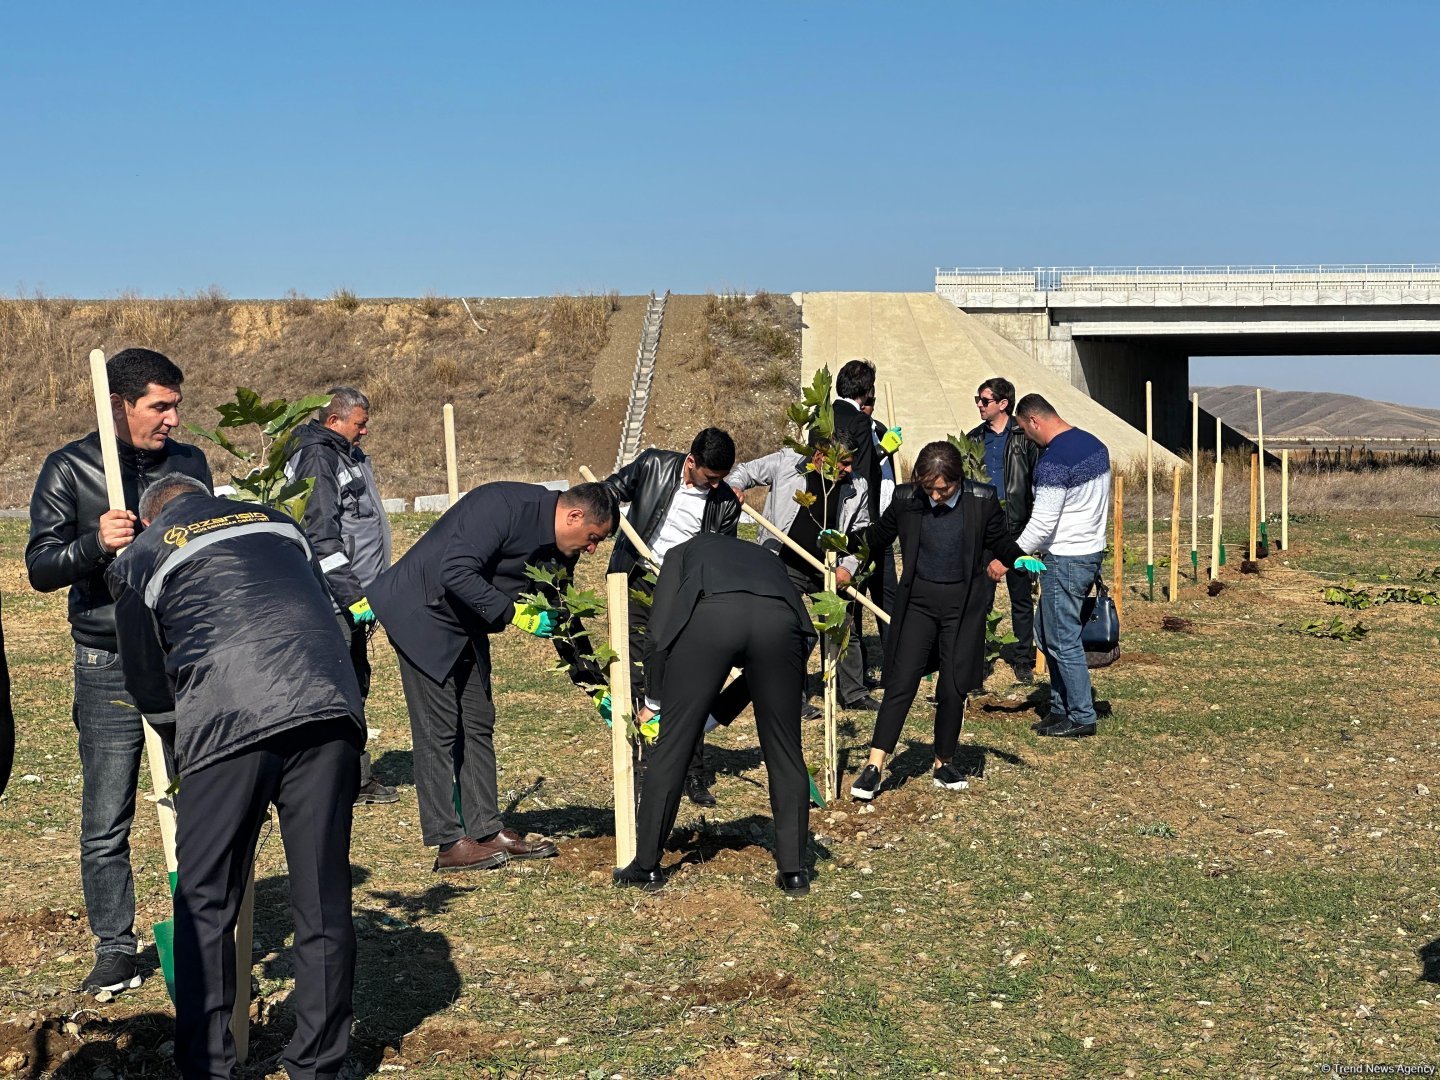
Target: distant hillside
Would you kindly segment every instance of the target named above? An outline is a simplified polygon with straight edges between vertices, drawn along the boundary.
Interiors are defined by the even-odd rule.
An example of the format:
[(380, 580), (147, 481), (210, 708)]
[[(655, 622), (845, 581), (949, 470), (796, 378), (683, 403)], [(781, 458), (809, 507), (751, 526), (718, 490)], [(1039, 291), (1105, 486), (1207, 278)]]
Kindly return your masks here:
[[(1265, 433), (1267, 437), (1353, 438), (1385, 436), (1390, 437), (1440, 438), (1440, 410), (1419, 408), (1336, 393), (1272, 390), (1263, 387)], [(1201, 407), (1220, 417), (1225, 424), (1252, 438), (1256, 435), (1255, 386), (1196, 387), (1191, 392), (1199, 394)]]

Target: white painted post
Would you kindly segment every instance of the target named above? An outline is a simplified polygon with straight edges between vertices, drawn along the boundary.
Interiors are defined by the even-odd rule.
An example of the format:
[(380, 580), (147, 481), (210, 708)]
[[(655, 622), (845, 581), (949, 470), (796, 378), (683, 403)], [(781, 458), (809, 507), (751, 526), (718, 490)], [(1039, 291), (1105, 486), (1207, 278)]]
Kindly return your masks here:
[(454, 408), (452, 404), (446, 403), (443, 407), (444, 437), (447, 472), (447, 487), (450, 506), (454, 506), (459, 498), (458, 476)]
[[(832, 638), (826, 634), (825, 641), (825, 670), (823, 704), (825, 776), (822, 794), (828, 804), (837, 797), (838, 745), (837, 716), (838, 707), (837, 671), (839, 663), (839, 650)], [(836, 552), (827, 549), (825, 554), (824, 573), (824, 591), (836, 592), (836, 570), (838, 557)]]
[(626, 867), (635, 859), (637, 842), (633, 758), (626, 728), (633, 710), (629, 639), (629, 581), (624, 573), (607, 574), (607, 610), (610, 644), (616, 655), (609, 668), (612, 721), (612, 767), (614, 784), (616, 867)]
[(1192, 567), (1197, 584), (1199, 579), (1198, 564), (1198, 497), (1199, 475), (1199, 396), (1195, 393), (1192, 397), (1192, 418), (1191, 503), (1191, 549)]
[(1260, 540), (1268, 542), (1268, 532), (1266, 520), (1265, 471), (1265, 447), (1263, 419), (1262, 391), (1257, 386), (1256, 393), (1258, 460), (1258, 503)]
[(1288, 552), (1289, 548), (1288, 537), (1288, 518), (1289, 474), (1289, 449), (1282, 450), (1281, 461), (1282, 480), (1281, 495), (1281, 548)]
[(1147, 546), (1146, 550), (1148, 595), (1149, 600), (1153, 602), (1154, 596), (1154, 554), (1153, 550), (1154, 532), (1153, 408), (1152, 383), (1148, 379), (1145, 385), (1146, 407), (1146, 461), (1147, 483)]

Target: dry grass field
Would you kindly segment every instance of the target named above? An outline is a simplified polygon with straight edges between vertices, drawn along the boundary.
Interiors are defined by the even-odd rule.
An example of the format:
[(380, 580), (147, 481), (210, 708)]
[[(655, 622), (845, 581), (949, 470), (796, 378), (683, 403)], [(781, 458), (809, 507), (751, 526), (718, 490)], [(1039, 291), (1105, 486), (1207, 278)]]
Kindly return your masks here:
[[(366, 442), (385, 496), (406, 498), (445, 490), (441, 405), (455, 403), (461, 488), (496, 479), (576, 479), (581, 462), (606, 476), (615, 459), (645, 298), (614, 294), (467, 301), (450, 298), (362, 299), (342, 290), (326, 300), (295, 296), (279, 301), (233, 301), (213, 288), (191, 297), (92, 301), (37, 297), (0, 300), (0, 506), (25, 506), (46, 452), (94, 428), (86, 357), (92, 348), (154, 347), (172, 357), (187, 374), (182, 421), (212, 428), (217, 419), (214, 409), (240, 386), (291, 399), (339, 384), (360, 386), (372, 399), (372, 430)], [(759, 292), (755, 297), (673, 297), (660, 352), (660, 370), (645, 442), (684, 448), (706, 422), (729, 427), (749, 453), (778, 447), (785, 407), (798, 391), (799, 313), (791, 299)], [(218, 481), (230, 476), (236, 463), (218, 450), (210, 459)], [(626, 327), (622, 339), (611, 342), (612, 323)]]
[[(1096, 739), (1039, 740), (1028, 725), (1044, 712), (1044, 685), (1024, 694), (998, 676), (970, 706), (961, 753), (980, 779), (958, 794), (928, 784), (929, 710), (918, 701), (886, 788), (870, 809), (845, 801), (812, 814), (815, 883), (808, 899), (785, 899), (773, 887), (765, 775), (748, 720), (712, 739), (719, 807), (704, 813), (685, 803), (666, 862), (675, 872), (667, 889), (651, 897), (613, 890), (608, 735), (583, 698), (550, 673), (543, 644), (510, 632), (495, 641), (501, 791), (515, 827), (560, 838), (560, 858), (480, 874), (438, 877), (418, 837), (407, 724), (391, 654), (379, 636), (370, 720), (377, 772), (402, 790), (399, 804), (357, 810), (353, 861), (359, 961), (354, 1072), (437, 1077), (642, 1077), (1314, 1075), (1325, 1063), (1411, 1065), (1440, 1062), (1440, 872), (1436, 856), (1435, 762), (1440, 751), (1440, 608), (1400, 603), (1342, 615), (1370, 631), (1355, 643), (1296, 634), (1298, 623), (1337, 612), (1320, 601), (1321, 587), (1343, 577), (1371, 582), (1440, 565), (1440, 518), (1312, 507), (1297, 504), (1291, 549), (1264, 560), (1258, 576), (1228, 570), (1219, 596), (1186, 581), (1174, 605), (1142, 599), (1143, 567), (1126, 576), (1123, 659), (1095, 677), (1113, 712)], [(0, 580), (20, 735), (15, 780), (0, 806), (0, 1067), (21, 1076), (168, 1076), (168, 1004), (159, 978), (104, 1007), (74, 992), (90, 960), (75, 858), (80, 783), (68, 710), (69, 663), (62, 597), (34, 595), (22, 583), (23, 522), (0, 522)], [(252, 1077), (279, 1075), (276, 1056), (291, 1028), (284, 849), (272, 835), (259, 853)], [(134, 841), (142, 929), (169, 908), (154, 816), (142, 803)], [(844, 717), (841, 750), (852, 773), (869, 740), (869, 714)], [(1143, 543), (1143, 504), (1129, 512), (1128, 549)], [(421, 533), (427, 518), (396, 519), (403, 544)], [(582, 565), (591, 584), (602, 574), (604, 552)], [(818, 757), (821, 731), (806, 733)]]

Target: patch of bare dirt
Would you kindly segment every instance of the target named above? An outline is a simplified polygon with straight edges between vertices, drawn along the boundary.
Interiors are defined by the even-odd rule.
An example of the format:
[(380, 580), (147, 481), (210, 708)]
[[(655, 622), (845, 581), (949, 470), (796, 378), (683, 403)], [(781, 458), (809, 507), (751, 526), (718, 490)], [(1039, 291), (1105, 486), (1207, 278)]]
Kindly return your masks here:
[(760, 998), (782, 1001), (800, 997), (805, 990), (793, 976), (785, 972), (772, 972), (763, 974), (737, 976), (715, 982), (694, 982), (682, 985), (677, 993), (693, 998), (696, 1004), (703, 1005), (726, 1004)]
[(87, 940), (89, 931), (82, 912), (42, 909), (33, 913), (0, 912), (0, 966), (28, 966), (58, 951), (63, 955), (69, 953), (80, 959), (88, 958)]
[(524, 1045), (519, 1036), (493, 1034), (476, 1030), (473, 1024), (458, 1023), (452, 1018), (431, 1018), (398, 1040), (398, 1045), (385, 1046), (382, 1057), (382, 1065), (413, 1067), (420, 1066), (437, 1066), (490, 1059)]

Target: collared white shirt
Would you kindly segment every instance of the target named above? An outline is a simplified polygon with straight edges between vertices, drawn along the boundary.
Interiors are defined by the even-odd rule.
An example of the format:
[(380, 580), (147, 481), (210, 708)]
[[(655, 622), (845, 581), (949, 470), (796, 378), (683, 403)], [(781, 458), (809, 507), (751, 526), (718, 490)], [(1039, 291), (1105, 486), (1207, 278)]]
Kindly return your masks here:
[(650, 545), (658, 561), (662, 562), (669, 549), (699, 534), (709, 493), (709, 489), (698, 489), (685, 484), (683, 478), (670, 502), (664, 521)]
[[(956, 506), (960, 496), (963, 491), (963, 481), (957, 488), (954, 494), (949, 499), (945, 500), (945, 504), (952, 509)], [(940, 504), (927, 493), (927, 499), (932, 509)]]

